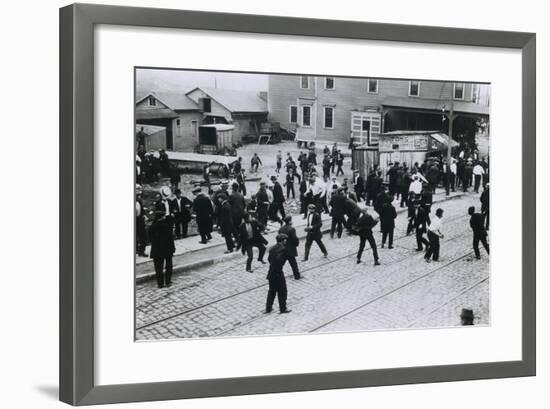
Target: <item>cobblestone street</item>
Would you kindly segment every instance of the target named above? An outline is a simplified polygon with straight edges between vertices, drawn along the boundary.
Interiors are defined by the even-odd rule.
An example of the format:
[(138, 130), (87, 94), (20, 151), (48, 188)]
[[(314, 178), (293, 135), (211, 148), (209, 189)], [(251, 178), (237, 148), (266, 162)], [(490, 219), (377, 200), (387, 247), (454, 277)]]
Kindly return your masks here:
[[(245, 272), (245, 257), (237, 257), (208, 266), (175, 274), (171, 288), (158, 289), (154, 280), (144, 282), (136, 286), (136, 340), (202, 337), (217, 337), (319, 332), (331, 332), (459, 326), (461, 308), (471, 308), (475, 315), (475, 325), (489, 325), (489, 257), (481, 248), (482, 260), (475, 259), (472, 248), (472, 234), (469, 224), (468, 207), (473, 205), (479, 210), (479, 194), (469, 195), (435, 204), (432, 212), (438, 207), (444, 208), (443, 230), (445, 237), (441, 242), (440, 262), (425, 263), (423, 254), (415, 251), (416, 243), (414, 235), (406, 236), (406, 212), (397, 216), (393, 249), (379, 249), (381, 266), (375, 267), (368, 244), (361, 264), (355, 264), (359, 241), (358, 237), (345, 235), (340, 239), (331, 239), (327, 233), (323, 238), (330, 255), (325, 259), (315, 244), (308, 262), (298, 262), (303, 278), (297, 281), (292, 278), (290, 266), (284, 265), (287, 278), (289, 314), (277, 314), (277, 301), (273, 313), (264, 314), (268, 284), (266, 278), (268, 266), (255, 262), (252, 273)], [(303, 256), (304, 245), (301, 239), (298, 260)], [(375, 238), (380, 246), (381, 236), (376, 226)]]

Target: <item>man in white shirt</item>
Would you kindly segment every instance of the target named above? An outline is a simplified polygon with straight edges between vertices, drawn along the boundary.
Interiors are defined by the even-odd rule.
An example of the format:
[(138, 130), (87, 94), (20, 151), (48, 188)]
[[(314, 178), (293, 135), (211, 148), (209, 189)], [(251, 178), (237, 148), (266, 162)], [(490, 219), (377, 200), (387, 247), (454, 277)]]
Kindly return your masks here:
[(482, 177), (485, 173), (483, 166), (478, 162), (477, 161), (473, 169), (474, 181), (474, 189), (475, 193), (478, 193)]
[(444, 238), (444, 235), (442, 233), (442, 225), (443, 209), (439, 208), (436, 210), (435, 217), (431, 221), (427, 229), (429, 244), (426, 251), (425, 258), (426, 262), (430, 262), (433, 256), (433, 261), (439, 261), (440, 239)]
[(419, 198), (422, 191), (422, 183), (419, 178), (416, 174), (413, 176), (413, 180), (411, 183), (409, 187), (409, 197), (411, 197), (410, 192), (414, 193), (414, 196), (413, 201), (415, 201)]

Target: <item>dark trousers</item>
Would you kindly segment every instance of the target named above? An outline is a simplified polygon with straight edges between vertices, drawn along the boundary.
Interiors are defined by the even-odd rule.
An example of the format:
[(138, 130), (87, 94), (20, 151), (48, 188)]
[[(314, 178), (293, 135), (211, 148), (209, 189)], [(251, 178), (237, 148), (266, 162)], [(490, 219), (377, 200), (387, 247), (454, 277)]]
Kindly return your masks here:
[(488, 230), (489, 230), (489, 223), (490, 219), (489, 214), (489, 210), (485, 210), (487, 211), (483, 212), (484, 218), (485, 229)]
[(323, 177), (328, 179), (329, 177), (330, 179), (330, 167), (323, 167)]
[(343, 168), (342, 170), (342, 165), (338, 164), (337, 167), (336, 176), (343, 175), (344, 175)]
[(253, 258), (253, 247), (257, 247), (259, 251), (258, 260), (258, 261), (262, 261), (266, 250), (266, 247), (262, 244), (255, 245), (251, 244), (247, 244), (245, 247), (245, 251), (247, 255), (246, 269), (249, 270), (251, 269), (251, 265)]
[(140, 217), (136, 217), (136, 251), (139, 256), (145, 254), (145, 250), (147, 242), (147, 233), (144, 219)]
[(388, 245), (390, 247), (394, 246), (393, 245), (394, 228), (384, 228), (383, 231), (382, 240), (382, 244), (383, 246), (386, 242), (386, 239), (389, 238)]
[(240, 215), (238, 216), (233, 215), (232, 217), (233, 227), (233, 235), (235, 239), (237, 245), (239, 248), (241, 244), (240, 235), (240, 229), (242, 217)]
[(226, 231), (222, 233), (226, 244), (227, 250), (232, 251), (234, 248), (235, 247), (233, 239), (233, 235), (232, 231)]
[(481, 183), (481, 175), (474, 175), (474, 190), (477, 194), (479, 192), (479, 188)]
[(201, 242), (206, 243), (206, 241), (211, 239), (211, 236), (210, 231), (211, 233), (210, 225), (208, 221), (197, 221), (198, 229), (201, 238)]
[(428, 231), (428, 235), (429, 245), (424, 258), (428, 260), (433, 257), (434, 262), (439, 260), (440, 240), (439, 236), (434, 233), (430, 231)]
[(272, 311), (273, 303), (277, 295), (279, 305), (279, 309), (281, 312), (286, 311), (287, 307), (286, 308), (287, 292), (286, 281), (284, 277), (278, 278), (269, 280), (269, 287), (266, 304), (266, 311), (268, 312)]
[(368, 241), (373, 253), (374, 260), (377, 261), (378, 259), (378, 255), (376, 243), (371, 230), (368, 233), (360, 235), (360, 244), (359, 249), (357, 255), (357, 260), (361, 260), (362, 255), (365, 247), (366, 241)]
[(292, 269), (294, 278), (297, 279), (301, 278), (300, 277), (300, 274), (296, 258), (295, 256), (287, 256), (287, 259)]
[(480, 259), (479, 243), (481, 242), (483, 246), (487, 252), (488, 255), (489, 253), (489, 245), (487, 241), (487, 234), (485, 233), (478, 233), (474, 232), (473, 239), (473, 247), (475, 254), (476, 258)]
[(267, 225), (268, 213), (268, 209), (266, 205), (258, 205), (257, 210), (258, 217), (258, 221), (265, 226)]
[(417, 251), (418, 250), (423, 250), (423, 243), (426, 248), (426, 250), (429, 246), (429, 241), (423, 236), (424, 232), (424, 230), (422, 229), (418, 229), (417, 227), (416, 232)]
[(293, 200), (295, 197), (295, 193), (294, 184), (287, 184), (286, 187), (286, 192), (287, 199), (290, 198), (290, 192), (292, 192), (292, 196)]
[(246, 188), (245, 183), (241, 183), (240, 185), (239, 183), (239, 192), (243, 194), (243, 196), (246, 196), (247, 194), (247, 192)]
[(345, 221), (344, 217), (342, 216), (333, 216), (332, 218), (330, 235), (332, 239), (333, 235), (334, 236), (335, 231), (337, 231), (337, 238), (341, 238), (342, 233), (343, 229), (343, 225)]
[[(172, 269), (172, 256), (162, 256), (153, 258), (156, 277), (157, 283), (159, 288), (163, 287), (171, 283)], [(165, 268), (165, 274), (164, 271), (164, 266)]]
[(175, 227), (175, 235), (178, 237), (187, 237), (188, 231), (188, 223), (186, 219), (182, 216), (180, 215), (176, 215), (174, 219)]
[(305, 196), (306, 195), (300, 194), (300, 213), (303, 213), (305, 216), (305, 214), (307, 210), (307, 200)]
[(319, 248), (322, 252), (324, 254), (328, 254), (325, 246), (322, 241), (320, 237), (314, 237), (310, 234), (309, 233), (306, 237), (305, 248), (304, 260), (308, 260), (311, 247), (313, 242), (317, 243), (317, 244)]

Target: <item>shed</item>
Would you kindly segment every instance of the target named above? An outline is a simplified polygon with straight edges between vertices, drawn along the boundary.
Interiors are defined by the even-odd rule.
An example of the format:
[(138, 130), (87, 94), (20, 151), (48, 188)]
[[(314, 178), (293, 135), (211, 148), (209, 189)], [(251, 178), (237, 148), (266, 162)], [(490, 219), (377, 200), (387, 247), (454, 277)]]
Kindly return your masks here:
[(166, 149), (166, 128), (161, 126), (148, 125), (142, 124), (138, 124), (135, 126), (136, 134), (140, 132), (142, 128), (145, 135), (144, 141), (145, 143), (144, 147), (146, 151), (156, 150), (161, 149)]
[(199, 150), (201, 153), (222, 154), (233, 149), (233, 134), (234, 126), (227, 124), (211, 124), (207, 125), (201, 125), (199, 128)]
[[(409, 168), (413, 166), (415, 162), (422, 163), (426, 157), (436, 152), (446, 152), (447, 146), (448, 136), (440, 131), (392, 131), (380, 135), (378, 150), (379, 152), (379, 162), (381, 170), (385, 173), (389, 164), (397, 161), (402, 164), (406, 163)], [(457, 147), (458, 143), (452, 141), (451, 147)]]
[(378, 148), (372, 146), (367, 143), (362, 145), (354, 147), (352, 151), (352, 169), (357, 170), (362, 177), (366, 178), (372, 168), (379, 165), (379, 155)]

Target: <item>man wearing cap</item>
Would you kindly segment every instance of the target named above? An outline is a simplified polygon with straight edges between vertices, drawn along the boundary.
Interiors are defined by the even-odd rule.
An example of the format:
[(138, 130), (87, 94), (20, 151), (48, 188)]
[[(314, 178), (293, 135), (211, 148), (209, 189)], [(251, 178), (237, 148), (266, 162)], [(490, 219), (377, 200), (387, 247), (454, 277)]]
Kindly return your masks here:
[(295, 229), (292, 225), (292, 216), (289, 215), (285, 217), (284, 222), (285, 223), (280, 229), (278, 233), (283, 234), (287, 236), (286, 244), (287, 254), (287, 259), (292, 269), (294, 277), (297, 280), (301, 278), (296, 258), (298, 255), (297, 250), (299, 243)]
[(353, 230), (359, 235), (360, 239), (360, 244), (359, 249), (357, 255), (357, 264), (361, 264), (361, 258), (365, 247), (366, 241), (368, 241), (373, 253), (374, 261), (374, 265), (376, 266), (380, 265), (379, 260), (376, 243), (373, 234), (372, 230), (376, 224), (379, 222), (373, 218), (368, 212), (368, 208), (362, 208), (361, 215), (353, 227)]
[(236, 181), (231, 185), (232, 191), (230, 195), (228, 200), (231, 207), (231, 211), (232, 221), (234, 229), (234, 235), (237, 242), (237, 251), (240, 247), (240, 227), (243, 215), (244, 215), (246, 205), (244, 197), (239, 191), (239, 185)]
[(231, 207), (228, 200), (223, 198), (224, 197), (219, 197), (218, 200), (219, 205), (218, 226), (220, 229), (221, 233), (225, 240), (227, 249), (224, 254), (232, 253), (234, 249), (235, 245), (233, 239), (234, 228)]
[(322, 225), (322, 219), (316, 208), (315, 204), (309, 204), (308, 206), (307, 225), (305, 231), (307, 232), (305, 246), (305, 253), (303, 261), (307, 261), (309, 257), (310, 250), (313, 242), (315, 241), (319, 247), (325, 257), (327, 257), (328, 253), (325, 246), (322, 241), (322, 233), (321, 229)]
[(337, 233), (337, 237), (341, 238), (342, 233), (343, 229), (343, 224), (345, 223), (346, 203), (346, 198), (343, 192), (343, 188), (338, 188), (334, 194), (331, 197), (330, 203), (332, 220), (331, 223), (331, 228), (330, 235), (331, 239), (334, 238), (335, 230)]
[(365, 183), (364, 179), (357, 170), (354, 170), (354, 188), (357, 199), (359, 203), (363, 197), (364, 193), (364, 187)]
[(287, 258), (286, 242), (287, 236), (283, 234), (278, 234), (276, 238), (277, 243), (269, 250), (268, 260), (270, 265), (268, 273), (266, 277), (269, 283), (269, 288), (267, 296), (265, 313), (271, 313), (276, 295), (278, 299), (279, 309), (281, 314), (292, 312), (287, 307), (286, 303), (287, 299), (287, 290), (286, 281), (283, 268)]
[(473, 232), (473, 247), (476, 258), (480, 260), (479, 242), (481, 242), (483, 246), (489, 255), (489, 245), (487, 241), (487, 232), (484, 225), (484, 216), (480, 213), (475, 213), (475, 206), (470, 206), (467, 213), (471, 216), (470, 221), (470, 226)]
[(393, 249), (393, 240), (395, 225), (395, 218), (397, 217), (397, 213), (395, 208), (392, 203), (391, 196), (389, 196), (388, 200), (383, 204), (380, 215), (380, 220), (382, 232), (383, 233), (382, 238), (381, 248), (385, 248), (384, 247), (387, 238), (388, 240), (388, 249)]
[(336, 163), (337, 167), (336, 176), (343, 175), (344, 175), (344, 172), (342, 168), (344, 160), (344, 156), (341, 151), (342, 150), (338, 150), (337, 153), (336, 159)]
[(201, 187), (197, 187), (192, 191), (195, 196), (192, 207), (195, 214), (199, 233), (201, 238), (200, 244), (206, 244), (208, 240), (212, 239), (211, 235), (212, 227), (211, 223), (213, 215), (213, 208), (211, 200), (203, 193)]
[(191, 218), (190, 210), (192, 203), (189, 199), (181, 194), (182, 193), (180, 189), (176, 189), (175, 193), (176, 197), (171, 201), (171, 213), (173, 214), (175, 227), (175, 234), (177, 238), (183, 238), (187, 237), (188, 229), (188, 223)]
[(257, 208), (258, 220), (262, 225), (267, 226), (268, 215), (269, 203), (269, 199), (266, 188), (266, 184), (263, 180), (260, 184), (260, 188), (256, 195)]
[(151, 242), (151, 247), (150, 256), (154, 262), (155, 271), (158, 287), (161, 288), (171, 285), (172, 267), (172, 257), (175, 251), (174, 239), (171, 228), (166, 218), (166, 212), (162, 203), (157, 203), (155, 207), (155, 215), (154, 220), (149, 229), (149, 235)]
[(284, 205), (285, 199), (282, 187), (278, 181), (276, 176), (271, 176), (271, 180), (273, 184), (273, 213), (275, 217), (279, 211), (283, 220), (286, 216), (285, 214)]
[(265, 262), (263, 259), (266, 249), (265, 245), (269, 242), (262, 236), (262, 232), (266, 227), (251, 217), (249, 213), (245, 213), (243, 219), (243, 223), (240, 225), (239, 234), (241, 242), (241, 250), (243, 255), (247, 254), (246, 271), (248, 272), (252, 272), (251, 265), (253, 257), (253, 247), (257, 247), (259, 251), (258, 261), (265, 265)]

